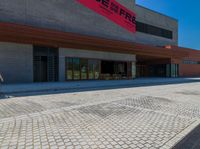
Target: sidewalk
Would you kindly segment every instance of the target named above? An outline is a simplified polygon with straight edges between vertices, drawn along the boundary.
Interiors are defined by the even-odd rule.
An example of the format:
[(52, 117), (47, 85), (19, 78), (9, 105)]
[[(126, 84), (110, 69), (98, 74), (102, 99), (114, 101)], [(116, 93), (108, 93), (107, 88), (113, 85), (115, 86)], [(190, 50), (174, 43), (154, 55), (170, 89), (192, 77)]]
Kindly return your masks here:
[(69, 91), (82, 90), (87, 90), (108, 89), (115, 88), (134, 87), (146, 86), (165, 85), (172, 84), (185, 83), (196, 82), (200, 82), (200, 78), (139, 78), (141, 79), (129, 80), (115, 80), (107, 81), (103, 80), (91, 81), (81, 81), (69, 82), (65, 82), (39, 83), (19, 84), (5, 84), (1, 86), (1, 93), (5, 94), (9, 94), (33, 92), (37, 92), (54, 91), (61, 91), (63, 90), (67, 92)]
[[(85, 149), (90, 148), (139, 149), (170, 149), (181, 140), (185, 137), (187, 139), (180, 146), (181, 149), (182, 145), (187, 149), (199, 144), (200, 134), (195, 129), (200, 123), (200, 102), (199, 98), (200, 94), (200, 82), (194, 82), (194, 80), (160, 79), (165, 84), (170, 84), (166, 81), (171, 81), (171, 85), (158, 85), (159, 79), (138, 79), (134, 81), (103, 81), (106, 85), (110, 85), (126, 83), (134, 84), (139, 82), (142, 87), (133, 87), (129, 88), (116, 85), (119, 89), (102, 90), (92, 91), (89, 88), (87, 92), (81, 92), (76, 89), (77, 93), (69, 93), (65, 90), (56, 92), (56, 91), (30, 93), (20, 94), (10, 99), (0, 100), (0, 148), (4, 149), (11, 148), (45, 148), (71, 148), (76, 149), (81, 148)], [(93, 84), (96, 88), (101, 81), (85, 81), (81, 84)], [(53, 84), (43, 83), (48, 86), (53, 85), (61, 86), (61, 83), (51, 83)], [(152, 80), (153, 83), (141, 85), (143, 82)], [(76, 82), (68, 82), (62, 84), (75, 84), (79, 84)], [(193, 82), (194, 83), (184, 83), (180, 84), (177, 82)], [(157, 84), (158, 86), (151, 86), (151, 84)], [(30, 84), (29, 88), (34, 85), (36, 84)], [(188, 134), (192, 131), (196, 133)], [(29, 85), (24, 85), (24, 88)], [(187, 135), (189, 134), (189, 139)]]

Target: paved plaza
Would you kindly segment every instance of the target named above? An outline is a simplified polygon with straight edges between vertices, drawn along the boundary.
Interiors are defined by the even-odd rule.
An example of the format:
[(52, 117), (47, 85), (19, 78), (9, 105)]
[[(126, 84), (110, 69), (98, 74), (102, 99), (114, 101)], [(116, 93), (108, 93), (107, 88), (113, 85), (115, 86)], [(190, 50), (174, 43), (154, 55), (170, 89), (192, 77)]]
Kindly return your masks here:
[(76, 92), (61, 93), (50, 91), (42, 95), (33, 95), (21, 97), (14, 97), (0, 100), (0, 149), (21, 149), (25, 148), (44, 149), (55, 148), (64, 149), (119, 149), (167, 149), (172, 148), (200, 124), (200, 82), (188, 82), (188, 83), (163, 85), (147, 86), (111, 89)]

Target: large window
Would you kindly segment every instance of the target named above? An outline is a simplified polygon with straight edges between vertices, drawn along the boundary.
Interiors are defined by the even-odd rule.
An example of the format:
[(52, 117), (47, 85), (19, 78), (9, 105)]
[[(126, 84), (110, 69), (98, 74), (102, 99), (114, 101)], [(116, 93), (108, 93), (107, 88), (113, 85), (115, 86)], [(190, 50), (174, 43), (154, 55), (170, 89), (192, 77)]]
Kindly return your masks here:
[(170, 39), (173, 39), (173, 33), (172, 31), (161, 28), (147, 24), (140, 22), (136, 21), (136, 30), (139, 32), (145, 33), (153, 35), (162, 37)]
[(100, 61), (98, 60), (87, 59), (79, 58), (66, 58), (66, 64), (65, 62), (66, 68), (66, 80), (84, 80), (91, 79), (89, 80), (99, 79), (100, 73)]
[(100, 75), (100, 61), (93, 61), (94, 71), (94, 79), (99, 79)]
[(167, 64), (166, 67), (166, 76), (169, 77), (178, 77), (179, 75), (179, 65), (177, 64)]
[[(131, 63), (129, 62), (111, 61), (91, 59), (81, 58), (68, 58), (68, 56), (65, 60), (66, 80), (90, 80), (107, 79), (111, 80), (122, 79), (126, 79), (131, 76), (132, 72), (131, 71)], [(134, 67), (132, 71), (135, 71)], [(133, 67), (135, 65), (134, 63)]]
[(73, 76), (74, 80), (80, 80), (80, 59), (78, 58), (73, 58)]
[(200, 61), (188, 60), (183, 60), (183, 64), (200, 64)]
[(87, 78), (91, 80), (94, 79), (99, 79), (100, 73), (100, 61), (96, 60), (88, 60), (88, 69), (89, 67), (88, 73), (88, 77), (90, 78)]
[(67, 74), (66, 78), (69, 80), (72, 80), (73, 78), (73, 58), (67, 58), (66, 61), (66, 76)]
[(88, 60), (86, 59), (82, 59), (80, 60), (81, 74), (81, 78), (82, 80), (86, 80), (88, 76)]
[[(129, 63), (125, 62), (115, 61), (111, 61), (103, 60), (101, 63), (101, 78), (103, 79), (110, 80), (127, 79), (128, 77), (128, 71), (127, 66), (128, 66), (127, 64)], [(131, 73), (130, 71), (131, 65), (129, 65), (129, 77)]]

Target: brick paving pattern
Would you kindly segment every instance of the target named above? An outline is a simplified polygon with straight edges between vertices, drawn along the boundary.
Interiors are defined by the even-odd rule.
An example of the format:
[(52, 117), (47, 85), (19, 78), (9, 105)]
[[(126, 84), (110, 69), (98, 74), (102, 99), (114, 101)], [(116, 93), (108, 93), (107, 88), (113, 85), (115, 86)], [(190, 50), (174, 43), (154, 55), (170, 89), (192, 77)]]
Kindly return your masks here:
[(200, 115), (200, 101), (198, 100), (200, 96), (200, 83), (191, 83), (187, 84), (162, 86), (134, 88), (111, 90), (74, 93), (46, 95), (36, 96), (18, 97), (4, 100), (0, 100), (0, 148), (5, 149), (16, 149), (30, 148), (54, 149), (58, 148), (75, 149), (118, 149), (150, 149), (167, 148), (169, 144), (168, 142), (176, 138), (178, 134), (185, 130), (194, 123), (199, 121)]

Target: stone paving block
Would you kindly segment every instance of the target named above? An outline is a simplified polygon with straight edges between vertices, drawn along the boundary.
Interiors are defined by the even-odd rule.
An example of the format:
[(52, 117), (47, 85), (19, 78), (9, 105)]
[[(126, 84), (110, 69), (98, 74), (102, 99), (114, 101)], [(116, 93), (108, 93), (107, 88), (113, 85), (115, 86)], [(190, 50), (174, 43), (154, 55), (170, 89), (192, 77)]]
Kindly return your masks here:
[[(102, 91), (75, 94), (64, 94), (26, 97), (21, 97), (0, 101), (0, 148), (10, 148), (14, 147), (23, 148), (76, 148), (121, 148), (147, 149), (166, 148), (175, 143), (177, 143), (169, 140), (175, 140), (177, 136), (189, 128), (191, 129), (198, 124), (197, 122), (200, 117), (200, 101), (197, 101), (199, 94), (196, 94), (187, 100), (187, 96), (192, 96), (187, 94), (182, 94), (181, 90), (185, 89), (185, 85), (174, 85), (173, 88), (162, 87), (156, 88), (151, 87), (152, 92), (146, 93), (146, 88), (142, 91), (136, 88)], [(200, 86), (196, 83), (186, 88), (193, 90)], [(133, 95), (139, 92), (144, 94), (139, 95)]]

